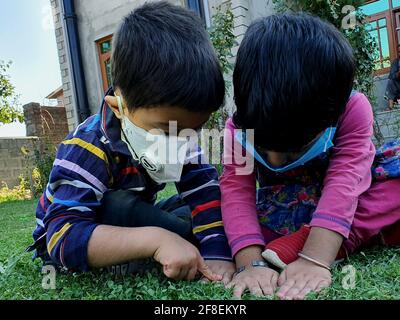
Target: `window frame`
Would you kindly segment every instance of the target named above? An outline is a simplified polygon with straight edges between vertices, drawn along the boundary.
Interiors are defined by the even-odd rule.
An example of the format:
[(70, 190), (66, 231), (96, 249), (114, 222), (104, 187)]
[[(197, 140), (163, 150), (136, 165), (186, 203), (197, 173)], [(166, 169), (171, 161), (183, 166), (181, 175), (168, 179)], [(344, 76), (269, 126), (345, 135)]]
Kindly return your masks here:
[(113, 34), (111, 34), (107, 36), (100, 39), (96, 41), (96, 44), (98, 56), (98, 60), (100, 65), (100, 69), (102, 82), (102, 86), (104, 91), (107, 91), (111, 85), (111, 84), (108, 83), (107, 71), (105, 66), (105, 62), (109, 60), (111, 60), (111, 49), (110, 51), (106, 53), (102, 53), (101, 49), (101, 45), (105, 42), (111, 41), (112, 44)]
[[(367, 21), (370, 23), (376, 21), (377, 23), (378, 24), (378, 21), (384, 18), (386, 19), (388, 37), (389, 47), (389, 56), (390, 64), (392, 60), (393, 61), (396, 55), (395, 41), (393, 29), (395, 29), (395, 27), (389, 11), (385, 11), (368, 17)], [(390, 66), (388, 67), (379, 69), (375, 71), (375, 75), (381, 75), (386, 74), (390, 72)], [(382, 63), (382, 52), (380, 48), (379, 49), (380, 60)], [(378, 32), (378, 40), (380, 46), (380, 32)], [(380, 29), (378, 25), (377, 30)]]

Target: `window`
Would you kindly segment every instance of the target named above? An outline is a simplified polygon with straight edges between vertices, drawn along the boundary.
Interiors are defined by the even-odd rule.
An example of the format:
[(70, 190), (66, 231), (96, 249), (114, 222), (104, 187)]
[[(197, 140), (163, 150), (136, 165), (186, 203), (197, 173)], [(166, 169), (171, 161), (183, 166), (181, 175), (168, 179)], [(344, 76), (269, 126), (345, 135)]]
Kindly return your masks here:
[(372, 0), (374, 1), (369, 1), (364, 5), (359, 8), (363, 13), (368, 14), (368, 23), (366, 27), (370, 34), (376, 41), (379, 51), (375, 67), (377, 74), (384, 74), (390, 71), (391, 60), (392, 61), (397, 58), (400, 51), (400, 0)]
[(110, 86), (112, 86), (111, 67), (111, 54), (112, 46), (111, 48), (112, 42), (112, 35), (109, 36), (104, 38), (98, 41), (97, 42), (97, 48), (98, 50), (100, 67), (104, 91), (107, 91)]
[(376, 62), (375, 67), (376, 70), (380, 70), (390, 68), (391, 63), (390, 52), (389, 32), (388, 31), (387, 20), (384, 16), (384, 18), (372, 21), (368, 23), (366, 27), (369, 32), (376, 42), (378, 46), (379, 52), (379, 56)]
[(190, 9), (196, 12), (202, 19), (206, 27), (210, 27), (211, 22), (210, 24), (209, 5), (208, 0), (186, 0), (187, 6)]

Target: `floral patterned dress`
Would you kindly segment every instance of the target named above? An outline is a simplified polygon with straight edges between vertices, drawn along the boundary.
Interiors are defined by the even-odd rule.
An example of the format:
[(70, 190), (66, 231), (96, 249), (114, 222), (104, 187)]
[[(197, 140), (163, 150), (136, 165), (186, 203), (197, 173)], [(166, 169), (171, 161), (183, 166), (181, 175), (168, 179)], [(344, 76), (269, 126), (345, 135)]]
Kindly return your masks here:
[[(312, 216), (316, 209), (323, 187), (323, 183), (329, 164), (330, 150), (301, 167), (282, 173), (276, 173), (257, 163), (256, 168), (257, 180), (259, 184), (259, 188), (257, 191), (257, 206), (259, 222), (264, 227), (280, 235), (287, 235), (296, 231), (304, 224), (308, 223), (312, 220)], [(372, 167), (372, 172), (374, 180), (380, 180), (391, 179), (400, 177), (400, 140), (396, 140), (386, 144), (377, 151), (374, 163)]]

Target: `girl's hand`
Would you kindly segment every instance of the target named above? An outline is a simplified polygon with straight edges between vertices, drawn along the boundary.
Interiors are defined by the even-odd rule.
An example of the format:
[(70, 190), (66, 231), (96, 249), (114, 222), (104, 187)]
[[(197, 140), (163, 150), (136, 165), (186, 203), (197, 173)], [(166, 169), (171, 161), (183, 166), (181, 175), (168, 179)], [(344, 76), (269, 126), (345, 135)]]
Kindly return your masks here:
[(272, 296), (274, 293), (277, 286), (278, 274), (277, 272), (269, 268), (261, 267), (247, 267), (244, 271), (234, 276), (232, 281), (228, 284), (227, 288), (234, 288), (234, 297), (238, 298), (240, 299), (245, 290), (249, 289), (250, 293), (256, 296)]
[[(236, 270), (235, 265), (233, 262), (218, 260), (206, 260), (206, 263), (212, 272), (219, 275), (223, 277), (221, 281), (226, 285), (232, 280), (233, 275)], [(203, 277), (202, 282), (206, 283), (210, 282), (207, 278)]]
[(300, 258), (289, 265), (281, 274), (278, 281), (278, 284), (280, 288), (277, 295), (280, 299), (291, 300), (303, 300), (307, 294), (314, 292), (318, 292), (325, 288), (330, 286), (332, 282), (330, 271), (304, 259)]

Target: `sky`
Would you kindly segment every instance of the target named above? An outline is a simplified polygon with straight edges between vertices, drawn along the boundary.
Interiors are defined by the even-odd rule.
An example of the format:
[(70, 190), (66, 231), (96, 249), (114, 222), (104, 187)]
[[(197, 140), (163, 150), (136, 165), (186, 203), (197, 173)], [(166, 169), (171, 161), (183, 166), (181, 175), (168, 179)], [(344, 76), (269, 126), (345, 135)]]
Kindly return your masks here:
[[(50, 0), (1, 0), (0, 19), (0, 60), (11, 61), (13, 62), (9, 72), (11, 78), (11, 82), (15, 87), (16, 93), (20, 95), (20, 102), (21, 106), (27, 103), (34, 102), (43, 103), (46, 96), (61, 85), (61, 79), (54, 28), (53, 20), (51, 11)], [(25, 124), (18, 124), (0, 125), (0, 137), (21, 136), (26, 136)]]

